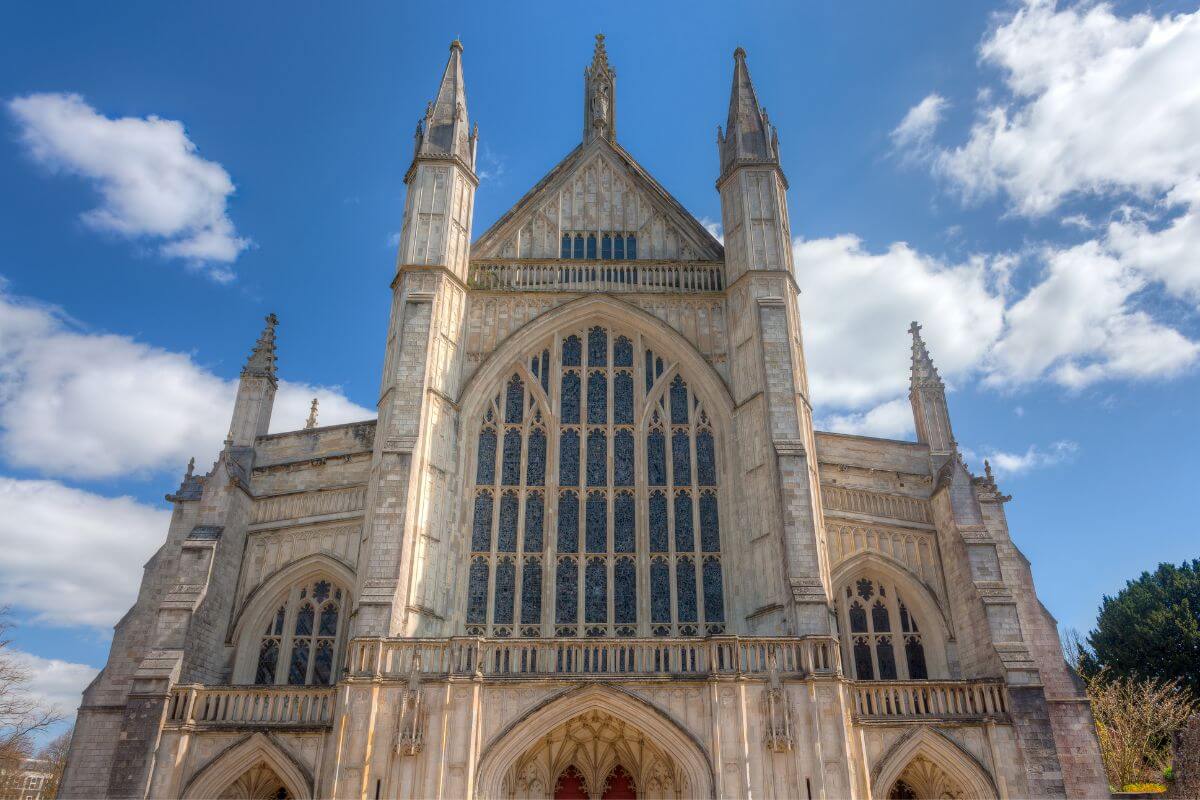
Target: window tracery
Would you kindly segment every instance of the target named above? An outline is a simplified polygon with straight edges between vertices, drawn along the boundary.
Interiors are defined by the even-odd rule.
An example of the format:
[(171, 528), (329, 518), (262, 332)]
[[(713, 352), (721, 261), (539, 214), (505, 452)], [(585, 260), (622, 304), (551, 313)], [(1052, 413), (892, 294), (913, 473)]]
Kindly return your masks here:
[(466, 587), (467, 634), (492, 636), (537, 635), (577, 636), (698, 635), (724, 632), (725, 618), (716, 445), (711, 420), (686, 378), (634, 336), (599, 325), (559, 334), (509, 372), (484, 411), (477, 438), (470, 529), (471, 554)]
[[(928, 675), (924, 646), (916, 618), (900, 596), (895, 586), (873, 578), (863, 577), (850, 584), (845, 585), (838, 603), (842, 629), (848, 638), (849, 660), (853, 667), (852, 677), (863, 680), (927, 679)], [(899, 629), (894, 625), (899, 620)]]
[(335, 669), (344, 615), (343, 590), (327, 580), (319, 579), (292, 587), (266, 623), (264, 632), (259, 641), (254, 681), (258, 685), (287, 684), (295, 685), (328, 684), (335, 682)]

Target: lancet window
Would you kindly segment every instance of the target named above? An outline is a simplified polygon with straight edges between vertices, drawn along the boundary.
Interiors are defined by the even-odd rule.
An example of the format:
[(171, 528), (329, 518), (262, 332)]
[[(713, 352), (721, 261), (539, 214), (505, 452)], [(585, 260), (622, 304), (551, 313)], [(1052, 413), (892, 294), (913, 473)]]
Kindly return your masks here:
[(609, 231), (601, 232), (571, 232), (562, 234), (560, 255), (561, 259), (591, 260), (637, 260), (637, 235), (631, 232)]
[(923, 639), (917, 619), (894, 586), (870, 577), (861, 577), (843, 587), (839, 603), (840, 625), (848, 644), (848, 672), (859, 680), (927, 679), (928, 675)]
[(475, 484), (469, 512), (471, 552), (466, 591), (466, 626), (468, 634), (496, 636), (689, 636), (724, 632), (725, 612), (717, 452), (711, 419), (687, 381), (637, 336), (596, 326), (558, 335), (511, 370), (484, 410), (475, 450)]
[(261, 685), (282, 684), (300, 685), (333, 683), (336, 679), (336, 670), (345, 614), (344, 590), (327, 580), (319, 579), (292, 587), (266, 621), (260, 638), (254, 682)]

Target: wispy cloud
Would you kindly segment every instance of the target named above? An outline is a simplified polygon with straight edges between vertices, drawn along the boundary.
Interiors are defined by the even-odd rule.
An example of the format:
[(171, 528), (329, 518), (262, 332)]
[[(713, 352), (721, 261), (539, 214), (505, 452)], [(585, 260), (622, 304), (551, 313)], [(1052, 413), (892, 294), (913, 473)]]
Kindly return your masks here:
[(1076, 457), (1080, 449), (1078, 443), (1068, 440), (1054, 442), (1045, 449), (1031, 444), (1023, 453), (1015, 453), (1002, 450), (985, 448), (982, 453), (964, 448), (964, 457), (973, 462), (986, 460), (998, 476), (1015, 476), (1031, 471), (1070, 462)]

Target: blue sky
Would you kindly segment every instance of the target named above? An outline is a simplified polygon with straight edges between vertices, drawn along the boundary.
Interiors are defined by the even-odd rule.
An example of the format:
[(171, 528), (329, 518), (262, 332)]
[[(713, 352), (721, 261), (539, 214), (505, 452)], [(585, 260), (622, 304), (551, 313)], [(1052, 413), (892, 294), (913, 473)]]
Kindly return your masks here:
[(1087, 630), (1101, 598), (1144, 569), (1197, 556), (1191, 515), (1200, 301), (1200, 22), (1195, 3), (764, 3), (608, 4), (601, 8), (562, 3), (416, 5), (234, 4), (28, 5), (10, 9), (0, 46), (0, 470), (3, 505), (0, 599), (21, 623), (14, 638), (39, 673), (46, 696), (70, 700), (105, 658), (111, 626), (133, 597), (142, 564), (166, 531), (164, 494), (174, 488), (190, 454), (204, 469), (224, 436), (233, 381), (268, 311), (279, 314), (281, 389), (274, 427), (299, 428), (313, 393), (322, 397), (323, 423), (366, 417), (374, 405), (413, 127), (434, 93), (451, 38), (462, 38), (470, 116), (480, 127), (477, 236), (579, 141), (582, 71), (601, 30), (618, 77), (619, 141), (702, 221), (716, 224), (716, 126), (725, 122), (734, 46), (745, 46), (758, 93), (780, 132), (817, 416), (826, 428), (908, 438), (906, 322), (919, 318), (949, 384), (955, 431), (974, 470), (990, 457), (1006, 492), (1013, 537), (1033, 563), (1041, 598), (1063, 624)]

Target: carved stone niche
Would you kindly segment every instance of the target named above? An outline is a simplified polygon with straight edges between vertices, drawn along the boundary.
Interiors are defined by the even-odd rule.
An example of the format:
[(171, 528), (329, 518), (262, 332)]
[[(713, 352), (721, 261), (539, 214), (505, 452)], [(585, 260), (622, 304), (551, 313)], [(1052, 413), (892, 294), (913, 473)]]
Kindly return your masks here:
[(396, 753), (403, 756), (417, 756), (423, 748), (424, 722), (425, 713), (423, 708), (420, 681), (421, 661), (419, 655), (414, 655), (408, 683), (402, 698), (397, 731)]
[(790, 702), (779, 676), (776, 656), (771, 654), (769, 662), (768, 687), (763, 696), (763, 712), (765, 735), (765, 743), (768, 750), (775, 752), (790, 752), (793, 748), (794, 742)]

